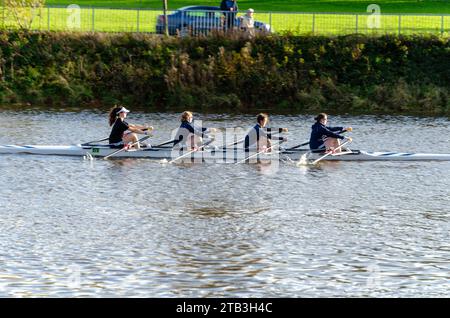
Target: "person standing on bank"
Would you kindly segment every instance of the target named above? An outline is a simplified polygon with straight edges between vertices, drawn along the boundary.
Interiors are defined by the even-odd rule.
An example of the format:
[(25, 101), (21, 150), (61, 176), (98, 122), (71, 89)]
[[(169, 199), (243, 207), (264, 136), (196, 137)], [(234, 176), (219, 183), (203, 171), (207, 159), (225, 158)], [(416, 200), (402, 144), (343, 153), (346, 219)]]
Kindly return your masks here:
[(240, 21), (241, 19), (240, 25), (240, 29), (245, 32), (247, 32), (250, 37), (252, 37), (255, 35), (254, 24), (254, 17), (253, 19), (254, 10), (251, 8), (249, 8), (244, 16), (239, 17)]
[(141, 125), (129, 124), (125, 121), (125, 119), (130, 111), (122, 106), (114, 106), (109, 113), (109, 124), (112, 128), (109, 138), (109, 142), (110, 146), (115, 147), (122, 147), (130, 143), (136, 143), (134, 147), (139, 150), (141, 146), (138, 142), (137, 134), (148, 134), (154, 128), (151, 126), (145, 126)]
[(225, 18), (224, 25), (224, 29), (225, 31), (230, 30), (232, 30), (234, 27), (236, 16), (238, 9), (237, 1), (235, 0), (222, 0), (220, 6), (221, 11), (223, 11), (224, 17)]
[(352, 127), (331, 127), (327, 126), (328, 121), (328, 117), (326, 113), (321, 113), (315, 117), (315, 123), (312, 127), (309, 145), (311, 150), (319, 152), (326, 151), (331, 151), (334, 153), (338, 153), (342, 150), (338, 147), (341, 145), (340, 140), (347, 139), (350, 141), (353, 140), (349, 137), (345, 137), (339, 134), (348, 131), (352, 131)]

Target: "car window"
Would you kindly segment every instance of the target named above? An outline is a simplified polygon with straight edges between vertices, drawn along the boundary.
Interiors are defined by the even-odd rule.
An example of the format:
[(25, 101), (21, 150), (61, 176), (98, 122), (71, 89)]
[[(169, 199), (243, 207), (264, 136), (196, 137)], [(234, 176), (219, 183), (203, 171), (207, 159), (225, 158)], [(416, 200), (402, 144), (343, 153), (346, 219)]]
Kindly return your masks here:
[(220, 12), (214, 11), (186, 11), (186, 15), (190, 17), (215, 18), (220, 18), (222, 14)]
[(206, 12), (202, 11), (187, 11), (187, 16), (192, 17), (206, 17)]

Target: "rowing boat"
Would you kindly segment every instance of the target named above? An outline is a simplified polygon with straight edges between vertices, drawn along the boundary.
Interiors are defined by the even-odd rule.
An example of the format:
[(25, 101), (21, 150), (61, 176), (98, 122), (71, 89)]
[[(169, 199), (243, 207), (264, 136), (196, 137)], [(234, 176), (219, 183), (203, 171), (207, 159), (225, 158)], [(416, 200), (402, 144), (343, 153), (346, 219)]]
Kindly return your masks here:
[[(105, 145), (79, 145), (58, 146), (42, 145), (0, 145), (0, 154), (24, 154), (47, 155), (105, 157), (118, 150)], [(330, 161), (435, 161), (450, 161), (450, 154), (416, 153), (384, 152), (370, 152), (359, 150), (351, 150), (338, 155), (329, 155), (323, 160)], [(194, 152), (182, 161), (195, 160), (219, 162), (235, 162), (246, 159), (249, 155), (249, 152), (245, 152), (242, 148), (234, 148), (216, 149), (212, 148)], [(119, 158), (139, 158), (162, 159), (172, 159), (184, 154), (179, 150), (175, 150), (170, 147), (156, 147), (152, 148), (143, 148), (140, 150), (130, 150), (121, 152), (113, 156)], [(313, 153), (308, 149), (283, 149), (280, 151), (276, 151), (259, 155), (254, 160), (291, 160), (296, 161), (302, 158), (309, 160), (315, 160), (323, 155), (323, 153)]]

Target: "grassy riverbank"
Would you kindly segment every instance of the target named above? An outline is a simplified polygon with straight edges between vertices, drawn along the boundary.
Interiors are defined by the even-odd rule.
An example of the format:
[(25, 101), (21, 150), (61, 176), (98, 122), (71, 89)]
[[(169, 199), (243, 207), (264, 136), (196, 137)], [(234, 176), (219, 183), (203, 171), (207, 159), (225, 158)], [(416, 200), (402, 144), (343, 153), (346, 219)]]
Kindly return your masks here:
[(0, 32), (0, 104), (23, 103), (68, 106), (105, 107), (118, 102), (151, 110), (177, 110), (186, 108), (196, 110), (248, 111), (269, 110), (273, 112), (315, 112), (321, 110), (357, 113), (450, 114), (450, 39), (431, 36), (384, 36), (376, 37), (354, 36), (327, 37), (295, 36), (277, 36), (261, 37), (250, 41), (242, 37), (228, 38), (220, 36), (205, 38), (163, 38), (151, 35), (135, 34), (33, 33)]
[[(258, 11), (298, 12), (350, 12), (361, 13), (366, 12), (367, 7), (374, 2), (362, 0), (292, 0), (238, 0), (239, 9), (244, 10), (251, 7)], [(439, 14), (450, 13), (450, 2), (447, 0), (428, 0), (424, 1), (412, 0), (379, 0), (375, 3), (380, 6), (382, 13), (432, 13)], [(119, 8), (139, 8), (162, 9), (162, 0), (113, 0), (109, 1), (93, 0), (78, 0), (76, 3), (81, 6), (89, 6)], [(192, 5), (207, 5), (218, 6), (221, 0), (168, 0), (169, 9), (172, 10), (185, 6)], [(47, 5), (69, 5), (74, 2), (70, 0), (46, 0)]]
[[(321, 13), (267, 12), (257, 11), (254, 19), (271, 25), (271, 30), (279, 34), (283, 34), (287, 32), (298, 35), (310, 34), (321, 35), (370, 34), (423, 34), (427, 33), (438, 34), (448, 34), (450, 30), (450, 15), (438, 14), (424, 14), (418, 13), (396, 14), (383, 11), (381, 15), (374, 16), (363, 10), (357, 10), (356, 13)], [(161, 9), (117, 8), (96, 7), (84, 6), (78, 11), (69, 10), (64, 6), (43, 8), (33, 11), (34, 17), (31, 27), (32, 30), (51, 31), (116, 32), (143, 32), (156, 33), (157, 17), (163, 13)], [(3, 11), (0, 7), (0, 29), (17, 29), (18, 25), (12, 10)], [(377, 21), (376, 26), (373, 21)]]

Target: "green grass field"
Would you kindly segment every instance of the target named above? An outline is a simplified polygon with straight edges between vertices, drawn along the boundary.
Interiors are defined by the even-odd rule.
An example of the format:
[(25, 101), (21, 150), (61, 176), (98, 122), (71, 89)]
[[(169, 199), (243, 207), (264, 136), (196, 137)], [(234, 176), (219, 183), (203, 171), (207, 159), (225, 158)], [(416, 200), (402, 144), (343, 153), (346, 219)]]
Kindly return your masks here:
[[(349, 1), (339, 0), (257, 0), (238, 0), (238, 4), (241, 10), (251, 7), (258, 11), (297, 12), (356, 12), (361, 13), (365, 12), (368, 5), (374, 3), (378, 4), (381, 8), (381, 13), (429, 13), (442, 14), (446, 13), (450, 14), (450, 0), (378, 0), (376, 1), (358, 0)], [(68, 5), (74, 3), (83, 6), (91, 6), (115, 8), (141, 8), (162, 9), (162, 0), (111, 0), (107, 1), (97, 0), (47, 0), (47, 5)], [(188, 5), (209, 5), (218, 6), (221, 0), (168, 0), (169, 9), (173, 10)]]
[[(380, 18), (381, 26), (377, 29), (369, 28), (367, 21), (372, 18), (366, 12), (365, 7), (368, 2), (364, 1), (316, 1), (314, 6), (312, 1), (269, 1), (259, 0), (258, 4), (262, 8), (256, 12), (255, 19), (270, 24), (276, 32), (284, 32), (289, 31), (295, 34), (349, 34), (353, 33), (374, 34), (393, 33), (397, 34), (426, 33), (441, 34), (450, 32), (450, 15), (436, 15), (419, 13), (415, 14), (400, 15), (396, 13), (384, 13)], [(69, 31), (67, 30), (113, 32), (155, 32), (157, 18), (162, 12), (158, 7), (162, 1), (143, 1), (142, 6), (148, 7), (143, 9), (131, 8), (132, 9), (119, 8), (113, 9), (102, 7), (89, 8), (88, 4), (129, 7), (138, 5), (139, 1), (86, 1), (82, 0), (76, 2), (82, 6), (79, 22), (74, 28), (69, 27), (72, 13), (62, 6), (58, 8), (52, 7), (43, 8), (37, 14), (31, 27), (36, 30)], [(446, 1), (424, 1), (420, 2), (412, 1), (378, 1), (382, 5), (381, 10), (383, 14), (383, 3), (409, 3), (411, 7), (427, 6), (434, 9), (436, 4), (444, 4), (449, 8), (450, 0)], [(0, 27), (9, 28), (14, 28), (16, 24), (12, 16), (7, 11), (4, 15), (0, 13)], [(169, 1), (172, 9), (189, 4), (203, 3), (216, 5), (217, 1)], [(337, 11), (337, 6), (344, 11), (354, 11), (354, 13), (335, 13), (327, 14), (295, 13), (295, 11), (309, 11), (305, 8), (319, 8), (311, 11)], [(240, 0), (240, 9), (251, 7), (257, 8), (256, 1), (248, 1)], [(48, 1), (48, 5), (55, 4), (70, 3), (74, 1)], [(283, 10), (287, 12), (276, 12), (282, 7), (291, 10)], [(356, 10), (357, 4), (362, 7), (361, 11)], [(320, 10), (321, 6), (328, 9)], [(152, 7), (156, 9), (147, 8)]]

